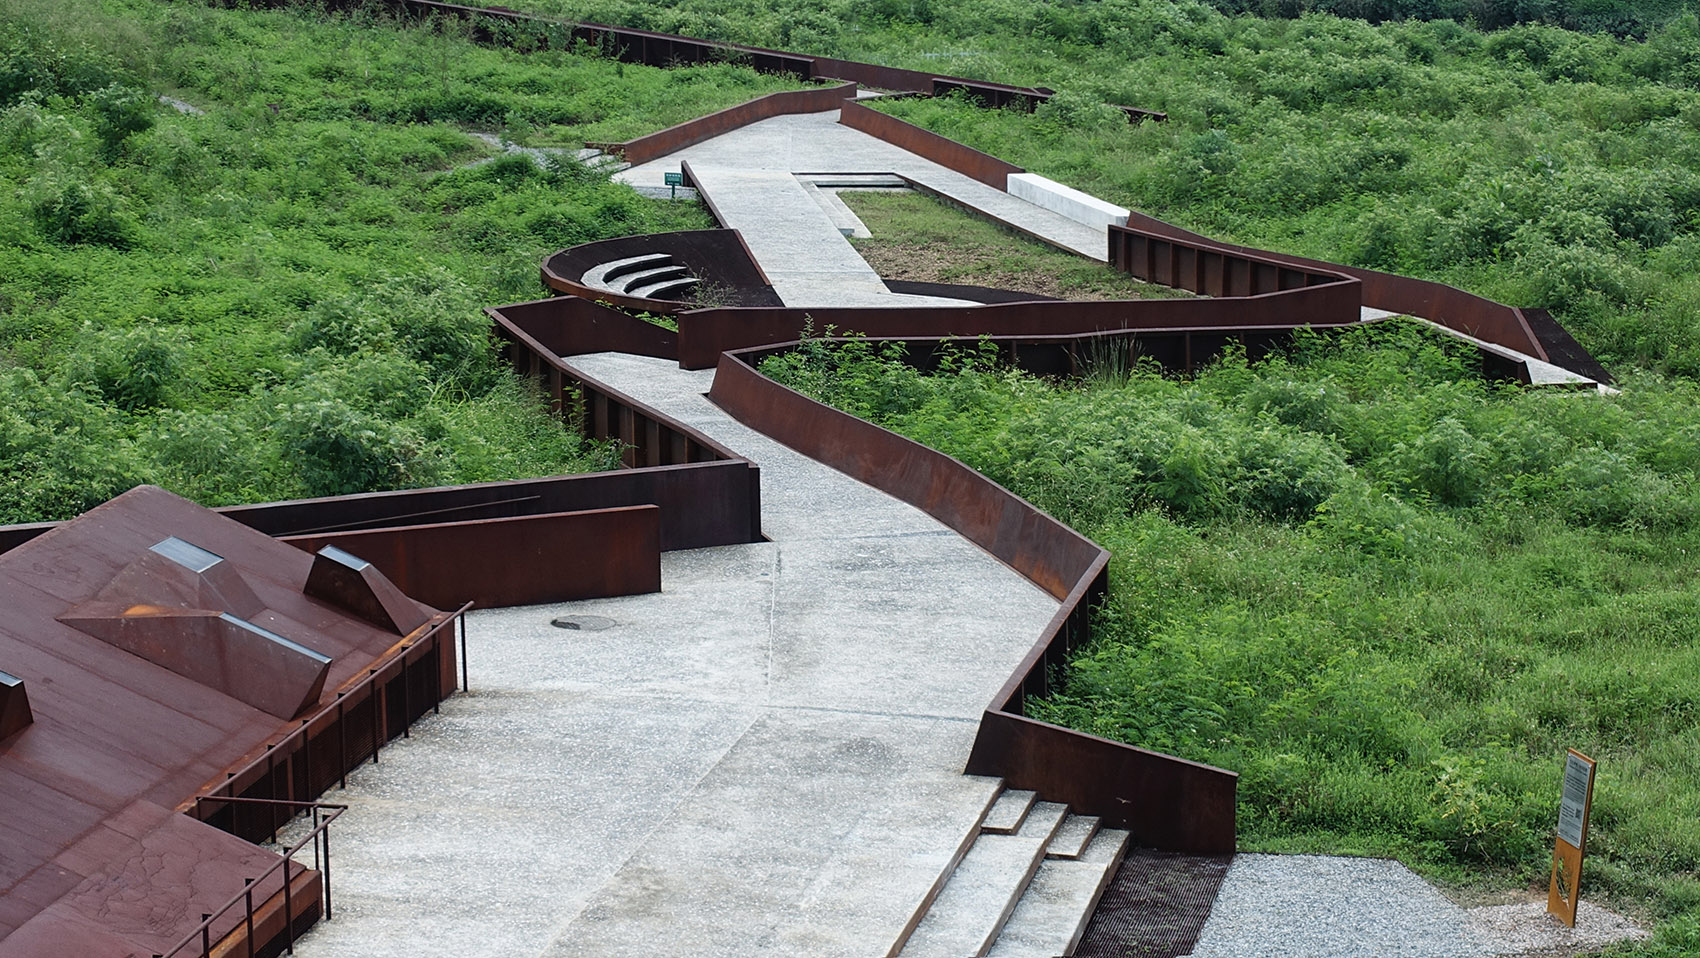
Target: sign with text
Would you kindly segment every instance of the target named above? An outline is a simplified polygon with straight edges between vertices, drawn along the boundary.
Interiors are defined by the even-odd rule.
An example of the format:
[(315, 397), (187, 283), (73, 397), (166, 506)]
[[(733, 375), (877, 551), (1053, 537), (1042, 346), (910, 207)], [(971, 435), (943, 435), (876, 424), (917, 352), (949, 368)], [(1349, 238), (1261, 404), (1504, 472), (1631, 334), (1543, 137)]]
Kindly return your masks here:
[(664, 172), (664, 185), (673, 186), (675, 187), (684, 185), (684, 181), (682, 172)]
[(1585, 849), (1596, 762), (1571, 748), (1566, 760), (1554, 852), (1547, 911), (1555, 915), (1569, 927), (1575, 927), (1583, 857)]

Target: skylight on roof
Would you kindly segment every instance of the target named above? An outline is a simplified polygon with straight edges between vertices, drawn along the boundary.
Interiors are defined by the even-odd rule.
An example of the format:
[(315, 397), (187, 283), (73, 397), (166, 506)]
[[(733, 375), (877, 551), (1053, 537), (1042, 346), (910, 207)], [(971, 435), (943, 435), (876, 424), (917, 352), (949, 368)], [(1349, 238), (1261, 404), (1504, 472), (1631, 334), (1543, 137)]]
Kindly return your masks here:
[(150, 551), (154, 552), (198, 574), (203, 573), (224, 560), (219, 555), (175, 537), (169, 537), (150, 547)]

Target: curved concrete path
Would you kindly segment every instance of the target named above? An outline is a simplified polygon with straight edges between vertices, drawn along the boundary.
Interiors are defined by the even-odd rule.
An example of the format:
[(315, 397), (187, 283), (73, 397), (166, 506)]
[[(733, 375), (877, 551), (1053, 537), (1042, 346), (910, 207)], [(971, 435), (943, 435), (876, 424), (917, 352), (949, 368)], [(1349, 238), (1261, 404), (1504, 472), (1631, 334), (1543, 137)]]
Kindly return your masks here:
[[(925, 514), (745, 429), (703, 398), (713, 372), (687, 372), (666, 361), (608, 354), (574, 358), (572, 365), (712, 435), (762, 466), (765, 543), (665, 554), (660, 595), (473, 613), (468, 622), (472, 692), (456, 697), (324, 800), (352, 805), (333, 830), (335, 920), (321, 923), (297, 949), (308, 958), (399, 956), (879, 955), (890, 947), (995, 795), (996, 781), (961, 775), (981, 711), (1040, 633), (1058, 604), (1018, 575)], [(618, 623), (602, 631), (554, 629), (551, 618), (599, 615)]]

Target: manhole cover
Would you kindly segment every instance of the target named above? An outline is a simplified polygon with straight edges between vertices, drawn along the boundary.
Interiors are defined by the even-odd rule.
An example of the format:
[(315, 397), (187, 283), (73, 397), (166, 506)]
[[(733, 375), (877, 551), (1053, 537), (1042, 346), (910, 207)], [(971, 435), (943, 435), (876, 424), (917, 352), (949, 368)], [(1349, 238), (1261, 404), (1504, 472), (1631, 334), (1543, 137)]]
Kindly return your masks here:
[(601, 631), (617, 625), (617, 621), (609, 617), (593, 615), (579, 615), (567, 617), (559, 617), (552, 620), (551, 624), (558, 628), (579, 631)]

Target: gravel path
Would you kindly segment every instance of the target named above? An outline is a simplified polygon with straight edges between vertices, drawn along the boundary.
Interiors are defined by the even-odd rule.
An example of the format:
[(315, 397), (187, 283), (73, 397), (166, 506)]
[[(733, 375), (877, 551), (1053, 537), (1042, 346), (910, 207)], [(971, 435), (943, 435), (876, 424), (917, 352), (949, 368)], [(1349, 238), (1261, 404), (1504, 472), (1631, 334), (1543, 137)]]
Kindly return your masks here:
[(1543, 902), (1463, 910), (1397, 861), (1302, 855), (1241, 854), (1235, 858), (1193, 953), (1194, 958), (1345, 958), (1392, 956), (1407, 958), (1485, 958), (1492, 956), (1569, 954), (1626, 939), (1646, 937), (1647, 933), (1622, 917), (1584, 901), (1574, 932), (1546, 916)]

